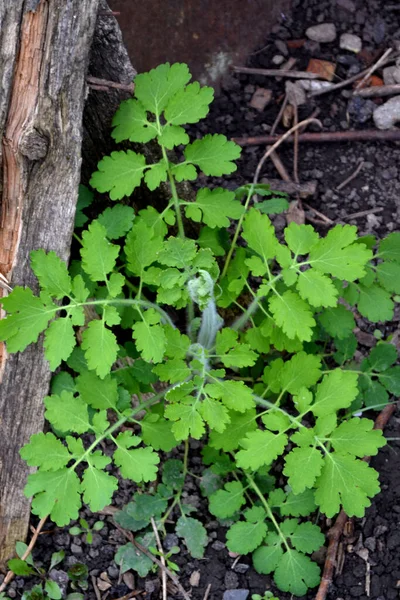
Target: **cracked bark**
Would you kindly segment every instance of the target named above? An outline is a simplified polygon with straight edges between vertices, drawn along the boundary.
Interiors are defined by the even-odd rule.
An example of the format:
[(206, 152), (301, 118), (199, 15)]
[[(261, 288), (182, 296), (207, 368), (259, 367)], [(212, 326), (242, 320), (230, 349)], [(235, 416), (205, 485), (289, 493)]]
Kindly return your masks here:
[[(121, 91), (90, 92), (86, 105), (83, 125), (82, 116), (88, 90), (85, 81), (89, 66), (90, 75), (130, 84), (135, 73), (123, 46), (120, 32), (114, 17), (101, 16), (96, 20), (98, 10), (109, 11), (104, 0), (0, 0), (0, 130), (2, 142), (0, 152), (0, 269), (14, 285), (26, 285), (36, 290), (37, 284), (29, 264), (29, 252), (34, 249), (54, 250), (62, 259), (68, 260), (81, 167), (82, 152), (87, 174), (93, 169), (103, 153), (110, 149), (109, 134), (112, 115), (119, 103), (127, 94)], [(31, 503), (22, 494), (29, 470), (19, 457), (19, 450), (32, 434), (43, 429), (43, 398), (48, 392), (50, 374), (40, 341), (19, 354), (0, 357), (2, 372), (0, 391), (0, 566), (14, 554), (15, 542), (26, 537)]]

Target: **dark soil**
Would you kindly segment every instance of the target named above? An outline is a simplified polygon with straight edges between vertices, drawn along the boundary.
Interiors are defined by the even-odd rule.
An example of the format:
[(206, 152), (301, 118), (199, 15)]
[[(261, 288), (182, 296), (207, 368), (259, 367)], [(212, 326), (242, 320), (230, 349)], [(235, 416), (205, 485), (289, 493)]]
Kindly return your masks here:
[[(375, 233), (379, 238), (398, 228), (400, 212), (400, 178), (399, 173), (400, 145), (393, 143), (365, 143), (309, 144), (300, 146), (299, 161), (299, 176), (302, 183), (317, 179), (318, 193), (306, 202), (336, 222), (356, 224), (362, 233)], [(330, 60), (337, 63), (337, 78), (345, 79), (358, 68), (363, 69), (377, 52), (382, 52), (400, 36), (398, 17), (400, 13), (393, 4), (392, 9), (382, 0), (338, 0), (338, 5), (332, 0), (294, 0), (292, 16), (284, 15), (263, 47), (249, 58), (248, 66), (273, 68), (272, 57), (282, 53), (298, 58), (296, 69), (306, 69), (310, 57)], [(373, 502), (364, 519), (354, 521), (354, 532), (343, 542), (341, 550), (344, 561), (340, 575), (336, 574), (327, 600), (373, 599), (390, 600), (400, 597), (400, 443), (394, 440), (371, 463), (380, 473), (382, 492)], [(249, 595), (272, 589), (281, 600), (288, 600), (290, 596), (276, 590), (268, 577), (258, 575), (251, 567), (249, 557), (242, 557), (238, 561), (230, 557), (225, 547), (225, 532), (216, 521), (211, 521), (195, 479), (189, 477), (185, 497), (199, 509), (196, 516), (206, 524), (210, 539), (204, 560), (194, 560), (186, 554), (183, 545), (176, 561), (181, 568), (179, 578), (186, 590), (192, 589), (192, 600), (203, 600), (207, 587), (211, 584), (209, 600), (220, 600), (226, 590), (249, 589)], [(72, 537), (67, 528), (60, 530), (49, 524), (50, 533), (40, 536), (34, 553), (35, 559), (47, 566), (52, 552), (64, 548), (67, 558), (58, 568), (61, 582), (68, 567), (77, 562), (87, 563), (91, 575), (97, 579), (103, 572), (107, 574), (112, 586), (101, 595), (112, 600), (128, 595), (132, 588), (146, 591), (145, 600), (159, 599), (160, 583), (157, 574), (144, 581), (130, 574), (121, 578), (113, 559), (118, 546), (126, 542), (122, 534), (113, 527), (111, 517), (101, 516), (90, 517), (88, 513), (83, 515), (91, 523), (100, 518), (107, 523), (101, 532), (95, 533), (93, 545), (87, 545), (82, 536)], [(212, 132), (224, 133), (229, 137), (267, 134), (279, 110), (278, 100), (282, 101), (285, 82), (258, 76), (231, 76), (212, 107), (209, 117), (194, 132), (199, 135)], [(316, 98), (300, 108), (299, 119), (308, 117), (317, 106), (325, 130), (339, 131), (375, 127), (371, 119), (360, 124), (360, 114), (348, 113), (349, 88)], [(306, 43), (301, 49), (287, 49), (286, 41), (305, 38), (306, 27), (325, 22), (334, 22), (338, 32), (337, 41), (327, 44)], [(231, 188), (252, 180), (256, 166), (264, 151), (262, 145), (244, 148), (238, 171), (223, 182)], [(339, 49), (339, 35), (345, 32), (354, 33), (362, 37), (364, 53), (360, 56)], [(247, 106), (257, 86), (269, 88), (273, 91), (273, 100), (262, 113)], [(134, 487), (122, 482), (120, 490), (115, 494), (114, 505), (119, 508), (131, 499)], [(293, 150), (291, 145), (281, 146), (279, 154), (288, 171), (292, 172)], [(362, 159), (365, 165), (358, 176), (339, 193), (336, 186), (350, 175)], [(22, 578), (16, 578), (8, 590), (9, 597), (20, 597), (27, 581)], [(191, 470), (199, 473), (200, 446), (196, 441), (191, 448)], [(385, 431), (388, 437), (398, 437), (400, 416), (398, 412)], [(346, 218), (349, 214), (379, 207), (384, 210), (354, 220)], [(278, 179), (277, 174), (271, 162), (266, 162), (262, 177)], [(273, 219), (278, 232), (285, 227), (285, 216), (279, 215)], [(399, 318), (381, 331), (386, 335), (398, 329)], [(96, 598), (89, 576), (89, 590), (83, 594), (89, 600)], [(363, 340), (367, 348), (375, 340), (368, 330)], [(197, 586), (191, 585), (190, 578), (196, 570), (200, 576)], [(171, 533), (165, 543), (169, 547), (177, 541)], [(179, 594), (171, 588), (169, 598), (178, 598)], [(316, 592), (311, 592), (303, 599), (312, 600)]]

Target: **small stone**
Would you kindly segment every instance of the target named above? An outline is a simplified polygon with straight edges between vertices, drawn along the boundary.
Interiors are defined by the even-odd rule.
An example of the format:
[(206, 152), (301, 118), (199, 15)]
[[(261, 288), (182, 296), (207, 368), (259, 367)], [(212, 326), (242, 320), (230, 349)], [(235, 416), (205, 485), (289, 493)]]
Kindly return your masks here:
[(234, 568), (234, 571), (240, 574), (243, 574), (247, 572), (250, 567), (250, 565), (243, 563), (237, 563)]
[(355, 3), (351, 0), (336, 0), (336, 3), (339, 8), (342, 8), (348, 11), (349, 12), (353, 13), (356, 11), (356, 7)]
[(364, 544), (365, 547), (372, 552), (374, 552), (376, 548), (376, 539), (373, 537), (369, 537), (365, 539)]
[(81, 555), (83, 552), (82, 548), (76, 544), (74, 543), (72, 543), (71, 546), (71, 552), (76, 555)]
[(262, 112), (267, 105), (268, 105), (272, 98), (272, 92), (271, 90), (259, 87), (257, 88), (250, 101), (249, 105), (253, 108), (261, 112)]
[(280, 66), (285, 60), (284, 56), (280, 55), (274, 55), (272, 59), (272, 64), (277, 65), (275, 66)]
[(189, 582), (192, 587), (198, 587), (200, 582), (200, 571), (197, 570), (192, 572), (190, 578)]
[(326, 81), (312, 80), (307, 79), (305, 80), (298, 80), (296, 83), (300, 85), (304, 90), (309, 91), (318, 91), (324, 88), (328, 88), (334, 85), (330, 82)]
[(174, 534), (169, 533), (165, 536), (163, 544), (164, 548), (168, 551), (172, 549), (171, 548), (175, 546), (179, 546), (179, 538)]
[(130, 590), (134, 590), (135, 588), (135, 580), (134, 576), (132, 572), (128, 571), (129, 572), (124, 573), (122, 578), (125, 584)]
[(66, 593), (69, 581), (69, 579), (68, 575), (65, 571), (61, 570), (53, 569), (49, 572), (49, 578), (52, 580), (56, 583), (57, 583), (61, 590), (63, 597)]
[(225, 591), (223, 596), (223, 600), (247, 600), (247, 599), (249, 595), (249, 590), (241, 589), (238, 589), (234, 590), (229, 590)]
[(17, 595), (17, 591), (13, 588), (9, 588), (7, 591), (8, 596), (11, 598), (15, 598)]
[(360, 52), (362, 48), (362, 41), (360, 37), (356, 35), (349, 33), (345, 33), (340, 36), (340, 48), (346, 50), (356, 53)]
[(290, 81), (287, 81), (285, 85), (286, 93), (288, 97), (288, 101), (290, 105), (295, 106), (299, 106), (306, 103), (306, 94), (304, 89), (301, 85), (297, 85), (297, 84)]
[(364, 99), (358, 96), (356, 96), (351, 98), (348, 104), (347, 110), (352, 119), (358, 123), (364, 123), (369, 120), (372, 116), (376, 107), (375, 103), (369, 99)]
[(229, 589), (235, 589), (239, 586), (239, 581), (238, 577), (235, 572), (231, 571), (227, 571), (225, 575), (224, 582), (226, 588)]
[(396, 84), (400, 83), (400, 67), (398, 66), (391, 66), (383, 69), (383, 78), (385, 85), (389, 85)]
[(395, 96), (374, 110), (373, 116), (376, 127), (381, 130), (385, 130), (389, 129), (399, 121), (400, 121), (400, 96)]
[(216, 540), (211, 546), (214, 550), (219, 551), (220, 551), (224, 550), (226, 546), (225, 545), (224, 543), (218, 540)]
[(310, 40), (315, 41), (321, 43), (326, 43), (333, 42), (336, 38), (336, 26), (332, 23), (324, 23), (310, 27), (306, 31), (306, 35)]
[(113, 566), (109, 566), (107, 570), (108, 575), (113, 579), (114, 579), (118, 578), (119, 574), (119, 570), (117, 567)]
[(286, 43), (282, 40), (278, 39), (274, 41), (275, 45), (275, 46), (279, 52), (285, 56), (286, 56), (289, 54), (288, 49)]

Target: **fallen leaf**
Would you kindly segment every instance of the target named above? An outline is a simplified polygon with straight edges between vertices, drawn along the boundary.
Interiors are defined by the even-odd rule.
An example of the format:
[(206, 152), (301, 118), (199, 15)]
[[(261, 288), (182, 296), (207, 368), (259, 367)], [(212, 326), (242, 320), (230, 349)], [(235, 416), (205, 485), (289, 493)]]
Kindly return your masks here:
[(272, 91), (268, 89), (259, 87), (254, 93), (249, 103), (250, 107), (262, 112), (267, 105), (268, 105), (272, 98)]
[(288, 212), (287, 210), (286, 217), (287, 222), (288, 226), (291, 222), (297, 223), (295, 224), (301, 225), (305, 224), (305, 215), (304, 211), (297, 200), (290, 202)]
[(196, 570), (198, 571), (193, 571), (190, 577), (190, 579), (189, 581), (191, 586), (193, 587), (197, 587), (199, 586), (200, 578), (200, 571)]
[(298, 49), (303, 47), (306, 41), (305, 39), (293, 39), (295, 40), (290, 40), (286, 41), (286, 44), (288, 48), (293, 49)]
[(335, 64), (329, 61), (311, 58), (306, 70), (308, 72), (314, 73), (318, 75), (323, 79), (328, 81), (332, 81), (334, 77), (336, 68)]

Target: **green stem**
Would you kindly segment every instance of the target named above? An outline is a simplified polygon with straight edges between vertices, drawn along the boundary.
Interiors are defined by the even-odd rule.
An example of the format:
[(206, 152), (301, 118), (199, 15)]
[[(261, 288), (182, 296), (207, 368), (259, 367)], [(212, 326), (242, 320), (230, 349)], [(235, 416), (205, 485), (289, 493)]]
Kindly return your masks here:
[(81, 462), (86, 460), (86, 458), (97, 446), (100, 442), (109, 437), (126, 422), (136, 414), (152, 405), (163, 397), (169, 390), (167, 389), (153, 396), (146, 401), (142, 403), (131, 412), (130, 415), (121, 417), (117, 422), (110, 427), (98, 437), (95, 440), (86, 450), (82, 456), (77, 460), (76, 459), (75, 463), (69, 468), (74, 470)]
[(230, 249), (229, 250), (221, 275), (221, 279), (225, 278), (230, 263), (232, 258), (233, 253), (236, 247), (238, 238), (241, 230), (244, 218), (248, 209), (249, 204), (254, 192), (254, 184), (252, 184), (249, 190), (244, 206), (244, 210), (237, 224), (235, 232)]
[(258, 309), (261, 298), (255, 297), (249, 306), (243, 314), (234, 321), (230, 328), (236, 331), (239, 330), (246, 325), (247, 322), (256, 311)]
[(172, 173), (170, 167), (170, 165), (165, 147), (162, 145), (160, 145), (165, 163), (166, 161), (168, 177), (170, 185), (172, 197), (174, 202), (174, 206), (177, 220), (178, 227), (179, 237), (185, 239), (185, 234), (182, 217), (180, 206), (179, 198), (177, 193), (175, 181)]
[(248, 479), (250, 486), (259, 498), (269, 518), (273, 524), (276, 529), (278, 534), (281, 539), (283, 544), (285, 547), (287, 552), (290, 552), (291, 550), (287, 542), (286, 537), (282, 533), (278, 523), (264, 496), (259, 488), (251, 476), (247, 473), (245, 473), (247, 479)]
[(182, 485), (179, 490), (178, 490), (172, 503), (164, 515), (161, 520), (163, 525), (167, 519), (176, 505), (179, 504), (180, 506), (180, 501), (181, 495), (183, 491), (186, 477), (188, 473), (188, 461), (189, 445), (189, 441), (185, 439), (184, 446), (183, 472), (183, 481)]

